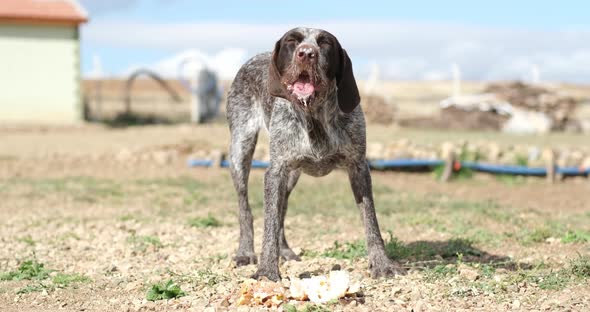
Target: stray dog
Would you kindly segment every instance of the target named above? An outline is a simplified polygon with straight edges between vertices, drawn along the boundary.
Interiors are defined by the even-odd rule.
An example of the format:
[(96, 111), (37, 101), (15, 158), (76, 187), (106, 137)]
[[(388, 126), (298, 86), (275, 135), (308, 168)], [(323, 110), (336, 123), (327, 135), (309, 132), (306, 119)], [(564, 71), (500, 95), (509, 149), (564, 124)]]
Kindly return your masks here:
[(230, 157), (230, 171), (238, 196), (240, 232), (239, 245), (235, 259), (237, 266), (257, 263), (253, 240), (253, 219), (248, 199), (248, 179), (259, 130), (264, 127), (268, 130), (270, 141), (270, 165), (265, 174), (264, 185), (264, 231), (261, 258), (253, 278), (265, 277), (274, 281), (280, 280), (279, 257), (288, 260), (300, 260), (287, 243), (284, 231), (284, 220), (287, 210), (288, 198), (302, 172), (315, 177), (325, 176), (337, 167), (347, 171), (354, 196), (364, 222), (371, 274), (373, 278), (403, 273), (403, 269), (387, 257), (375, 213), (370, 172), (366, 158), (366, 145), (365, 122), (350, 58), (333, 35), (320, 29), (296, 28), (287, 32), (276, 44), (272, 53), (262, 53), (247, 61), (238, 72), (229, 92), (226, 111), (231, 134)]

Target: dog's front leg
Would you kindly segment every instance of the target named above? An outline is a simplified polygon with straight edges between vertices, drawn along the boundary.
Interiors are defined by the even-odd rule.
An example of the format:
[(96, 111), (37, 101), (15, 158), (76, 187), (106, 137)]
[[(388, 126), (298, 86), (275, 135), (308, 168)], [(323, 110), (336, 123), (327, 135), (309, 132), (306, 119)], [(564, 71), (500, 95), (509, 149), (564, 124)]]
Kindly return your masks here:
[(404, 270), (400, 265), (388, 258), (384, 246), (384, 242), (381, 235), (375, 211), (372, 190), (372, 183), (369, 169), (366, 160), (350, 165), (348, 169), (349, 178), (354, 196), (364, 222), (369, 260), (369, 267), (371, 271), (371, 276), (374, 278), (385, 276), (391, 276), (397, 274), (403, 274)]
[(264, 230), (261, 256), (257, 271), (252, 278), (257, 278), (266, 277), (270, 280), (275, 281), (280, 281), (279, 262), (279, 243), (281, 208), (286, 197), (288, 178), (288, 171), (286, 166), (272, 164), (265, 173), (264, 188)]

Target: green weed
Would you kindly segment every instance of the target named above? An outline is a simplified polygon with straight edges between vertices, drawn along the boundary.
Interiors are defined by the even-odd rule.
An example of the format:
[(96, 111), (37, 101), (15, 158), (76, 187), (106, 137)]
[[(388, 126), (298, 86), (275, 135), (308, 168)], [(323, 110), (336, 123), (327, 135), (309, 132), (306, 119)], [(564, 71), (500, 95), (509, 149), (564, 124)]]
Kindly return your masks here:
[(54, 285), (60, 288), (64, 288), (68, 287), (73, 284), (82, 283), (86, 283), (91, 281), (91, 279), (83, 275), (77, 273), (69, 274), (63, 273), (59, 273), (52, 277), (52, 281)]
[(38, 262), (35, 260), (27, 260), (20, 264), (16, 271), (7, 272), (0, 275), (0, 280), (12, 280), (16, 281), (23, 280), (42, 280), (48, 278), (51, 271), (46, 269), (43, 264)]
[(563, 243), (585, 243), (590, 242), (590, 232), (577, 230), (579, 231), (568, 231), (564, 233), (561, 239), (562, 244)]
[(154, 248), (152, 249), (157, 250), (162, 247), (163, 245), (158, 237), (154, 236), (145, 236), (137, 235), (133, 234), (133, 235), (127, 238), (127, 242), (133, 245), (134, 249), (143, 252), (147, 251), (150, 248)]
[(202, 228), (214, 227), (218, 227), (222, 225), (220, 221), (211, 215), (210, 214), (206, 217), (201, 217), (193, 218), (189, 219), (188, 224), (193, 227)]
[(146, 295), (146, 299), (150, 301), (164, 300), (176, 298), (181, 297), (187, 294), (181, 289), (179, 285), (175, 284), (173, 280), (169, 279), (166, 283), (161, 283), (153, 284), (148, 291)]
[(326, 257), (339, 259), (343, 259), (352, 260), (364, 257), (367, 255), (367, 251), (365, 242), (363, 240), (359, 240), (354, 242), (346, 242), (342, 245), (337, 241), (335, 241), (333, 246), (322, 253), (321, 256)]

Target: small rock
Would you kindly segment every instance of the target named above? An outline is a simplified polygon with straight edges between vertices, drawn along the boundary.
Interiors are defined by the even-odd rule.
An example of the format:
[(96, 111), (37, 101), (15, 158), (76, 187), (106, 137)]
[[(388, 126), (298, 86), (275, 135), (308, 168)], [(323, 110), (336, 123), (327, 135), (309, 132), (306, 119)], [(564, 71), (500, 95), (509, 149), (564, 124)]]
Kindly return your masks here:
[(546, 242), (550, 244), (555, 244), (560, 242), (560, 238), (550, 237), (546, 239)]
[(520, 309), (521, 305), (521, 302), (517, 299), (515, 300), (514, 300), (512, 304), (512, 308), (513, 310), (517, 310)]
[(108, 273), (112, 273), (118, 271), (118, 269), (116, 265), (112, 264), (113, 265), (110, 265), (105, 268), (105, 272)]
[(478, 279), (479, 277), (479, 273), (476, 269), (464, 264), (461, 264), (458, 268), (459, 272), (459, 275), (466, 279), (470, 281), (474, 281)]
[(412, 300), (415, 301), (416, 301), (422, 298), (422, 294), (420, 290), (418, 289), (414, 289), (413, 291), (412, 289), (411, 296), (410, 294)]

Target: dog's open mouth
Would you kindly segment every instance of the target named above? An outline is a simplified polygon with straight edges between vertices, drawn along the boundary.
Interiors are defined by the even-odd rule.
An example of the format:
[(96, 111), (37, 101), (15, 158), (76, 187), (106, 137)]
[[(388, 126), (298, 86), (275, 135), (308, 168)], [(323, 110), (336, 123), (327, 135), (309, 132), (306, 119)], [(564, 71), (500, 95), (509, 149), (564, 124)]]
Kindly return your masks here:
[(292, 92), (292, 95), (298, 100), (300, 104), (307, 108), (310, 105), (316, 90), (316, 87), (309, 74), (303, 71), (296, 80), (287, 86), (287, 89)]

